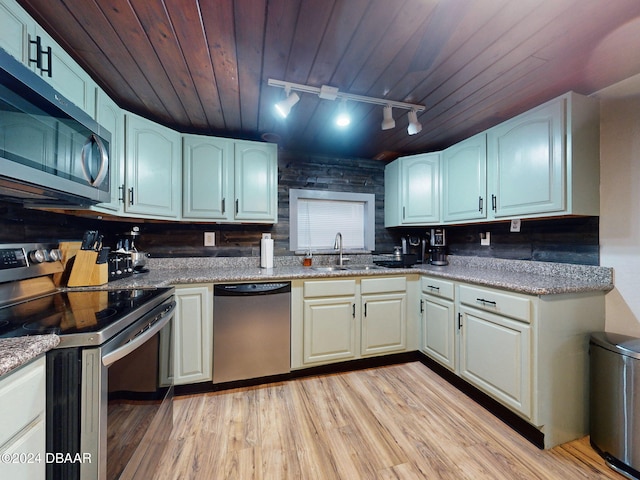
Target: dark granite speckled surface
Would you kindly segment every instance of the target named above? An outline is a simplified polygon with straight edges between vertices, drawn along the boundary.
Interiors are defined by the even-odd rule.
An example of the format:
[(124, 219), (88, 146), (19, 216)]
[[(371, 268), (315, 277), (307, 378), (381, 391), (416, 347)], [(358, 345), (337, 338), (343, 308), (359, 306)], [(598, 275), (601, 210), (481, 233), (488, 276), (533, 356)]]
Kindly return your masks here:
[(34, 336), (0, 339), (0, 376), (4, 375), (25, 364), (58, 345), (60, 339), (55, 335), (40, 335)]
[(604, 267), (472, 257), (449, 256), (449, 265), (441, 267), (429, 265), (421, 265), (410, 268), (390, 269), (365, 269), (366, 261), (370, 263), (370, 256), (352, 256), (349, 270), (324, 271), (313, 268), (321, 266), (335, 265), (335, 258), (316, 259), (313, 267), (301, 267), (298, 257), (276, 257), (274, 269), (263, 269), (259, 267), (259, 259), (255, 257), (234, 258), (206, 257), (197, 258), (151, 259), (149, 263), (150, 272), (134, 276), (108, 284), (109, 288), (140, 288), (192, 283), (207, 283), (242, 282), (356, 276), (423, 274), (534, 295), (547, 295), (611, 290), (613, 286), (613, 269)]
[[(363, 276), (422, 274), (533, 295), (549, 295), (586, 292), (608, 291), (613, 288), (613, 272), (611, 268), (567, 264), (509, 260), (475, 257), (450, 256), (448, 266), (419, 265), (411, 268), (389, 269), (370, 269), (364, 268), (372, 263), (372, 255), (352, 255), (347, 263), (350, 269), (329, 271), (301, 266), (299, 256), (275, 257), (273, 270), (259, 268), (259, 257), (217, 257), (149, 259), (149, 272), (113, 282), (98, 288), (147, 288), (179, 284), (241, 282)], [(60, 342), (56, 335), (45, 335), (18, 338), (0, 339), (0, 376), (5, 374), (53, 348)], [(330, 255), (314, 257), (314, 267), (334, 266), (337, 259)]]

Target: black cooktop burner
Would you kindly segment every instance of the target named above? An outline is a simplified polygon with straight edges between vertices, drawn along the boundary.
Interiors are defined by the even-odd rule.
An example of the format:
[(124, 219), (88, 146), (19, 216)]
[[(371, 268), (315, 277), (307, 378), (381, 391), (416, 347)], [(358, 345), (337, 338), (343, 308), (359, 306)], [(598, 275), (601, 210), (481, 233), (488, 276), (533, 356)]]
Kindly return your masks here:
[(141, 308), (146, 303), (167, 292), (167, 287), (157, 289), (103, 290), (57, 292), (13, 305), (0, 308), (0, 338), (48, 334), (55, 334), (62, 336), (83, 333), (99, 332)]

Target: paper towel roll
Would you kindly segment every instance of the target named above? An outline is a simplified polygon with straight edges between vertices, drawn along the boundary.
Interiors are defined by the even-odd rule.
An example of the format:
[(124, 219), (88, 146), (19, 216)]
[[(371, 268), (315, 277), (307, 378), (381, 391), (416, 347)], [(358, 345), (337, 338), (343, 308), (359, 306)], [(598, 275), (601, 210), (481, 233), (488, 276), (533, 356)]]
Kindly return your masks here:
[(262, 238), (261, 241), (261, 268), (273, 268), (274, 240), (269, 238)]

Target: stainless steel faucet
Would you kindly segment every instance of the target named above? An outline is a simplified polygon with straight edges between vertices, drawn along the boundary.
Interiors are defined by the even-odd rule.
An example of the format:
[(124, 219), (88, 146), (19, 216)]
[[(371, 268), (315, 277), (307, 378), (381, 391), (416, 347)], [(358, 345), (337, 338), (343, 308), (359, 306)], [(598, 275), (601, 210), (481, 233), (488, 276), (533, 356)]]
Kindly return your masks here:
[(342, 235), (339, 231), (336, 235), (334, 245), (334, 249), (337, 249), (339, 252), (339, 260), (338, 264), (339, 266), (343, 266), (343, 244)]

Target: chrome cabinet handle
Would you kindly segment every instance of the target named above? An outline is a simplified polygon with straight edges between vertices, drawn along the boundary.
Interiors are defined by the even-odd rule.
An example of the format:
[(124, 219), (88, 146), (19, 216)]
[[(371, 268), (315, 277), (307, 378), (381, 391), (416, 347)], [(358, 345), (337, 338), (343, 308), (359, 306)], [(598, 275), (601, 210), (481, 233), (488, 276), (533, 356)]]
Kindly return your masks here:
[(126, 185), (122, 184), (118, 187), (118, 189), (120, 193), (118, 200), (120, 202), (124, 204), (125, 203), (124, 192), (125, 186)]

